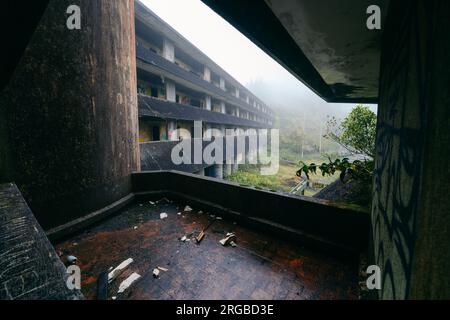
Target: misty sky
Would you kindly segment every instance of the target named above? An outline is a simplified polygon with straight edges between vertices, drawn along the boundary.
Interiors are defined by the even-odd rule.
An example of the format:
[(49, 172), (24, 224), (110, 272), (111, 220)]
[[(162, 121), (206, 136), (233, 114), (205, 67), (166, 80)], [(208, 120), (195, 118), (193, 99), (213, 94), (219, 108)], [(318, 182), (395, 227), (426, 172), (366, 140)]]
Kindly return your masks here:
[[(273, 108), (282, 107), (294, 108), (300, 111), (304, 108), (310, 109), (316, 107), (327, 113), (336, 113), (332, 111), (343, 113), (349, 112), (354, 105), (336, 104), (327, 104), (264, 52), (260, 49), (232, 26), (199, 0), (140, 0), (147, 6), (176, 30), (240, 82), (252, 90), (252, 84), (260, 82), (270, 85), (271, 90), (269, 97), (256, 94)], [(286, 99), (280, 100), (280, 96)]]

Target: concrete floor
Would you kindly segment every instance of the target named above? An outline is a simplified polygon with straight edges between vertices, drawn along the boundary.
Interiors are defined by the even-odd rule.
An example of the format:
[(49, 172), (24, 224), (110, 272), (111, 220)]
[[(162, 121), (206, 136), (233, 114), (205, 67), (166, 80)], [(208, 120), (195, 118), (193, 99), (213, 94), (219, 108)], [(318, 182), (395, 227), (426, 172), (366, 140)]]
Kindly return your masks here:
[[(116, 216), (88, 230), (83, 233), (55, 246), (64, 262), (66, 255), (75, 255), (82, 270), (82, 291), (88, 299), (96, 299), (96, 280), (100, 273), (116, 266), (130, 257), (135, 260), (124, 273), (109, 286), (109, 298), (115, 296), (119, 299), (277, 299), (295, 300), (300, 299), (358, 299), (358, 283), (357, 266), (352, 262), (343, 261), (318, 253), (314, 253), (303, 248), (235, 224), (231, 221), (218, 220), (207, 230), (205, 239), (198, 245), (193, 241), (183, 243), (178, 239), (193, 231), (201, 231), (213, 219), (210, 214), (196, 212), (177, 214), (186, 204), (179, 204), (163, 201), (156, 205), (148, 203), (131, 205)], [(143, 276), (122, 294), (117, 295), (118, 285), (134, 271)], [(237, 247), (224, 247), (218, 243), (227, 232), (235, 232), (237, 236)], [(155, 267), (167, 268), (168, 272), (162, 272), (157, 280), (152, 274)], [(167, 212), (168, 218), (161, 221), (160, 216), (161, 212)]]

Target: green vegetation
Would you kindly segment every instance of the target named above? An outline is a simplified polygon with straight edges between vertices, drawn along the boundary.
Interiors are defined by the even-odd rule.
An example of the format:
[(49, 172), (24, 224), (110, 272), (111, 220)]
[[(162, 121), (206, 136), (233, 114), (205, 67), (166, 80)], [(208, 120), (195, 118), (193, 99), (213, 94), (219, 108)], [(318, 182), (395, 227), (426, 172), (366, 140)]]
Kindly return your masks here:
[(346, 177), (366, 182), (370, 182), (372, 178), (374, 167), (374, 161), (373, 159), (375, 150), (376, 128), (376, 115), (367, 107), (358, 104), (352, 111), (339, 125), (335, 117), (328, 121), (328, 129), (325, 137), (336, 142), (349, 151), (351, 155), (358, 156), (362, 156), (363, 160), (354, 160), (352, 163), (348, 158), (332, 160), (328, 157), (328, 163), (324, 162), (320, 165), (313, 163), (307, 164), (303, 161), (300, 162), (300, 168), (297, 172), (297, 176), (305, 174), (308, 180), (311, 174), (317, 174), (317, 170), (321, 170), (322, 176), (332, 176), (339, 172), (342, 183)]
[(295, 176), (296, 167), (292, 165), (280, 165), (280, 170), (276, 175), (268, 176), (261, 176), (258, 169), (254, 166), (242, 165), (244, 166), (240, 166), (239, 171), (227, 177), (226, 180), (236, 182), (243, 186), (248, 186), (263, 190), (267, 190), (284, 192), (288, 192), (300, 182), (300, 178)]
[(377, 119), (376, 114), (367, 107), (358, 104), (345, 119), (340, 124), (333, 116), (327, 123), (327, 131), (326, 138), (337, 143), (349, 151), (352, 155), (363, 155), (372, 159), (374, 158)]
[[(350, 161), (349, 158), (339, 159), (344, 151), (346, 155), (363, 155), (368, 158), (372, 154), (375, 143), (376, 115), (366, 107), (358, 106), (340, 123), (333, 117), (327, 123), (318, 121), (305, 121), (304, 117), (291, 114), (278, 117), (276, 127), (280, 127), (280, 168), (278, 174), (271, 176), (261, 176), (258, 169), (254, 166), (240, 166), (239, 171), (226, 178), (226, 180), (236, 182), (244, 186), (254, 187), (258, 189), (285, 192), (289, 192), (301, 182), (303, 173), (309, 178), (320, 170), (322, 174), (315, 174), (311, 180), (310, 187), (305, 192), (305, 196), (312, 196), (322, 188), (351, 173), (353, 177), (359, 176), (370, 181), (373, 170), (373, 163), (370, 159)], [(298, 162), (302, 166), (298, 171)], [(308, 130), (303, 130), (309, 126)]]

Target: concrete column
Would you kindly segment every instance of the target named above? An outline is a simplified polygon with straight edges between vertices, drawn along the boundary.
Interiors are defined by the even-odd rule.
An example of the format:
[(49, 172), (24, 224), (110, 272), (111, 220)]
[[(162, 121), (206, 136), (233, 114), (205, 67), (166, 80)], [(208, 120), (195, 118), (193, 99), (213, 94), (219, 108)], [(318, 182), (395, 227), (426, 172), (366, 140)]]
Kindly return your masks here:
[(391, 2), (383, 31), (378, 120), (372, 217), (374, 252), (374, 263), (381, 268), (382, 289), (377, 292), (380, 299), (450, 299), (450, 198), (448, 194), (450, 187), (447, 162), (450, 157), (450, 102), (448, 90), (450, 82), (450, 70), (448, 64), (450, 41), (448, 34), (450, 18), (450, 1), (427, 1), (411, 0), (406, 3)]
[(238, 108), (236, 108), (236, 116), (239, 117), (240, 117), (240, 109)]
[(176, 102), (176, 86), (174, 82), (166, 79), (165, 82), (166, 94), (166, 98), (167, 100), (172, 102)]
[(203, 79), (208, 82), (211, 82), (211, 72), (209, 68), (205, 66), (204, 68)]
[(212, 131), (211, 133), (212, 126), (209, 124), (205, 124), (204, 129), (204, 131), (203, 138), (210, 139), (212, 138)]
[(226, 90), (225, 81), (221, 76), (220, 78), (220, 88), (225, 91)]
[(223, 179), (223, 165), (221, 164), (217, 164), (215, 165), (214, 166), (214, 177), (218, 179)]
[(168, 140), (171, 141), (177, 141), (178, 139), (177, 126), (177, 122), (173, 120), (167, 122)]
[(174, 44), (169, 40), (165, 38), (164, 37), (163, 44), (163, 57), (168, 60), (172, 62), (176, 61), (175, 60), (175, 51)]
[(226, 107), (225, 102), (221, 101), (220, 103), (221, 113), (226, 114)]
[(211, 96), (206, 95), (205, 98), (205, 109), (211, 111), (212, 106), (211, 97)]
[(233, 165), (231, 164), (225, 164), (224, 167), (224, 177), (226, 177), (230, 176), (233, 172), (232, 167), (233, 169)]
[(135, 53), (134, 1), (80, 0), (76, 2), (82, 9), (82, 24), (80, 30), (69, 30), (66, 26), (66, 11), (72, 0), (50, 1), (9, 84), (1, 94), (0, 98), (9, 142), (6, 146), (11, 160), (8, 180), (16, 182), (42, 227), (48, 229), (63, 224), (109, 205), (131, 193), (131, 171), (140, 170), (138, 136), (138, 119)]

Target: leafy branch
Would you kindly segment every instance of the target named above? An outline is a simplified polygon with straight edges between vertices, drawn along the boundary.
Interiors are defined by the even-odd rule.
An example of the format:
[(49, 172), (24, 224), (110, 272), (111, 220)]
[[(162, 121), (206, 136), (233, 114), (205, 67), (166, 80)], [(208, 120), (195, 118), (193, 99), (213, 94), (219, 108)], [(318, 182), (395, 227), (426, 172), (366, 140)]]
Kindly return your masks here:
[(301, 177), (304, 173), (309, 181), (310, 179), (310, 174), (317, 174), (317, 170), (321, 170), (322, 176), (333, 176), (336, 172), (340, 172), (340, 180), (344, 183), (346, 177), (349, 177), (349, 179), (354, 179), (366, 181), (371, 181), (374, 169), (374, 160), (356, 160), (352, 162), (347, 158), (341, 159), (337, 159), (333, 162), (329, 157), (329, 162), (318, 165), (313, 163), (309, 164), (309, 165), (302, 161), (299, 163), (300, 167), (296, 174)]

